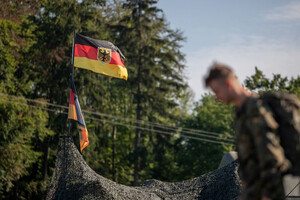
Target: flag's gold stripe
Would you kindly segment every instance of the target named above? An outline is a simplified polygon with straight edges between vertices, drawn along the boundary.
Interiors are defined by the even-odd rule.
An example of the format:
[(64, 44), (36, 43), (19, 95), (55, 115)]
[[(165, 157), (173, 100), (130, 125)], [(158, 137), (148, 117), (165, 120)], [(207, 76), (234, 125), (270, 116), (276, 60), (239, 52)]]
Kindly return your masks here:
[(74, 66), (80, 68), (90, 70), (96, 73), (100, 73), (106, 75), (127, 80), (128, 75), (127, 73), (127, 69), (119, 65), (109, 64), (102, 64), (100, 61), (96, 60), (89, 59), (85, 57), (75, 57), (74, 60)]
[(79, 130), (80, 146), (81, 151), (87, 146), (89, 145), (88, 137), (88, 133), (86, 128), (81, 126), (78, 126)]
[(75, 106), (74, 104), (69, 104), (69, 106), (68, 119), (72, 119), (76, 121), (77, 121), (77, 116)]

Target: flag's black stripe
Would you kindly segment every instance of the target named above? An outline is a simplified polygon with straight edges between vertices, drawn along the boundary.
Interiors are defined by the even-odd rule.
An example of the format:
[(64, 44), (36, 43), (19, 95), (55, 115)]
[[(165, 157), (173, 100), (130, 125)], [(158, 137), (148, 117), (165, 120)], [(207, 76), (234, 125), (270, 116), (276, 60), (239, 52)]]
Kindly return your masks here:
[(101, 47), (110, 49), (114, 52), (118, 52), (123, 60), (125, 59), (125, 58), (122, 53), (119, 49), (119, 48), (114, 45), (110, 42), (102, 40), (98, 40), (91, 38), (88, 37), (80, 34), (76, 34), (75, 40), (75, 44), (79, 44), (84, 45), (91, 46), (96, 48)]

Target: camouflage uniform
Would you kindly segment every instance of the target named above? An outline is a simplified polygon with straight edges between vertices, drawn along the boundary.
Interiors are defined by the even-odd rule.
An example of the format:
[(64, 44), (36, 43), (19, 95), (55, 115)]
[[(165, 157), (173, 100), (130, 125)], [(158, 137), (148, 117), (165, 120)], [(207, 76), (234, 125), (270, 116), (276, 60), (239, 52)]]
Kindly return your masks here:
[(260, 200), (263, 195), (274, 200), (285, 199), (285, 194), (282, 181), (282, 176), (290, 167), (290, 162), (285, 158), (283, 148), (281, 147), (279, 138), (275, 133), (278, 126), (277, 122), (273, 118), (271, 109), (256, 97), (251, 97), (246, 100), (242, 107), (236, 110), (236, 125), (237, 143), (238, 159), (240, 164), (239, 173), (242, 180), (243, 189), (241, 199), (246, 200)]

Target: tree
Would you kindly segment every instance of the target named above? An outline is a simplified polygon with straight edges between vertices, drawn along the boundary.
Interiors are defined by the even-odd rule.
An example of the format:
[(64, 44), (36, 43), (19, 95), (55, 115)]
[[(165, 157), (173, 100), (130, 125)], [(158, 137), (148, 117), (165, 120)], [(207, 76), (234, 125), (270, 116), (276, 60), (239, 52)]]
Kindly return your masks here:
[[(234, 149), (234, 145), (226, 145), (225, 143), (232, 143), (225, 140), (233, 141), (234, 133), (234, 117), (233, 106), (228, 106), (214, 100), (213, 95), (206, 95), (202, 97), (201, 101), (197, 102), (193, 111), (193, 113), (190, 117), (183, 121), (184, 127), (208, 131), (220, 134), (213, 137), (225, 138), (224, 145), (206, 142), (200, 142), (196, 140), (185, 140), (182, 142), (183, 150), (178, 152), (178, 162), (181, 167), (180, 175), (180, 179), (186, 179), (195, 177), (211, 171), (217, 168), (219, 164), (224, 153)], [(212, 138), (212, 140), (218, 141), (218, 140)]]
[(256, 67), (255, 68), (255, 74), (251, 76), (246, 78), (245, 82), (245, 86), (251, 90), (264, 91), (268, 91), (283, 90), (294, 94), (300, 97), (300, 76), (295, 77), (297, 78), (291, 77), (289, 80), (288, 77), (283, 77), (279, 74), (273, 74), (272, 80), (267, 78), (266, 77), (263, 72)]
[[(96, 7), (103, 5), (104, 1), (98, 0), (92, 1), (88, 0), (79, 2), (75, 0), (54, 1), (42, 0), (39, 6), (39, 12), (28, 17), (29, 22), (31, 26), (35, 27), (34, 34), (36, 38), (36, 42), (30, 50), (32, 55), (30, 77), (34, 81), (31, 87), (30, 98), (45, 98), (52, 104), (66, 105), (68, 101), (69, 77), (71, 69), (72, 43), (74, 30), (86, 33), (95, 33), (100, 27), (96, 26), (100, 24), (101, 16)], [(48, 125), (57, 135), (47, 137), (44, 144), (42, 145), (45, 156), (43, 160), (43, 171), (44, 177), (52, 174), (48, 170), (54, 167), (54, 163), (51, 163), (52, 166), (48, 166), (53, 155), (48, 156), (51, 148), (55, 150), (57, 146), (59, 135), (66, 133), (66, 116), (49, 111), (49, 118)], [(75, 74), (76, 85), (82, 85), (87, 76), (87, 72), (83, 72), (81, 75)], [(86, 100), (85, 95), (81, 95), (83, 90), (79, 87), (79, 97)]]
[[(140, 1), (128, 0), (124, 5), (125, 11), (118, 25), (112, 26), (117, 34), (117, 44), (122, 50), (127, 57), (128, 69), (130, 76), (129, 80), (130, 90), (133, 95), (133, 102), (135, 106), (137, 124), (136, 125), (134, 152), (134, 185), (138, 185), (139, 179), (138, 174), (147, 164), (142, 159), (147, 157), (146, 155), (148, 151), (146, 148), (149, 138), (141, 137), (140, 120), (147, 120), (153, 122), (169, 122), (175, 119), (174, 115), (168, 110), (177, 106), (176, 101), (179, 93), (187, 87), (183, 76), (184, 62), (184, 55), (179, 51), (180, 43), (183, 39), (182, 34), (178, 31), (174, 31), (169, 28), (164, 19), (162, 11), (155, 7), (156, 1), (150, 0)], [(171, 138), (158, 136), (157, 141), (169, 140)]]
[(32, 30), (23, 28), (27, 21), (21, 21), (19, 17), (14, 18), (10, 16), (14, 21), (7, 19), (0, 19), (0, 27), (1, 31), (0, 36), (0, 93), (1, 97), (0, 106), (0, 123), (1, 127), (0, 134), (0, 156), (1, 160), (0, 169), (0, 198), (14, 199), (29, 198), (43, 198), (43, 194), (39, 193), (40, 190), (45, 190), (48, 183), (41, 178), (39, 161), (42, 155), (39, 145), (49, 135), (53, 135), (53, 132), (47, 128), (48, 113), (40, 109), (36, 108), (34, 104), (29, 103), (24, 97), (30, 90), (31, 83), (28, 79), (27, 74), (27, 69), (23, 66), (29, 62), (27, 55), (29, 49), (34, 42), (32, 38)]

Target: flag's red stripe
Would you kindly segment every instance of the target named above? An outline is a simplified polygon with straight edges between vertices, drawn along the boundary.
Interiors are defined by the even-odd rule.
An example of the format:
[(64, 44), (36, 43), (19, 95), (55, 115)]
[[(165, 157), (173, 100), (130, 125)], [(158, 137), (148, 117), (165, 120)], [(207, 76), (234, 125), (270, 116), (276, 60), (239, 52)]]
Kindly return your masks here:
[(97, 60), (97, 48), (90, 46), (85, 45), (75, 44), (75, 48), (74, 55), (76, 57), (86, 57), (90, 59)]
[[(78, 44), (75, 44), (74, 56), (77, 57), (85, 57), (89, 59), (97, 60), (97, 48), (90, 46)], [(111, 55), (112, 56), (111, 61), (109, 64), (121, 65), (121, 66), (125, 67), (122, 60), (121, 59), (120, 54), (116, 52), (112, 52)]]
[(119, 53), (115, 52), (112, 52), (111, 55), (112, 56), (111, 60), (109, 64), (119, 65), (125, 68), (124, 64), (123, 63), (125, 62), (122, 61), (120, 56)]
[(75, 104), (74, 101), (74, 96), (75, 96), (73, 91), (71, 90), (73, 89), (70, 89), (70, 93), (69, 104), (75, 105), (73, 104)]

